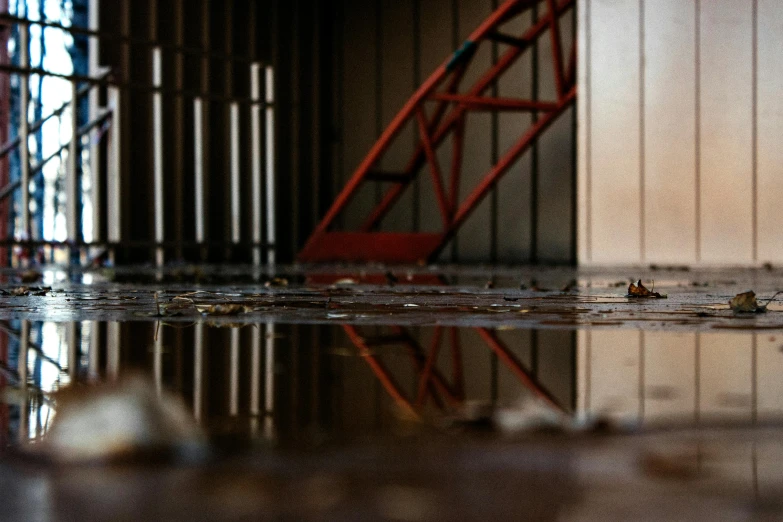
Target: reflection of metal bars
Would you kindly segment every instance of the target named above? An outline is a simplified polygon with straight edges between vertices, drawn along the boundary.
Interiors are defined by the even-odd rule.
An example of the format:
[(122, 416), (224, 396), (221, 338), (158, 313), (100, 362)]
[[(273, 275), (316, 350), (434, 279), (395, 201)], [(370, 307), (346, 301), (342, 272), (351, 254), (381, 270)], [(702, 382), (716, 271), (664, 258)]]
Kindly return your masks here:
[[(33, 74), (69, 80), (72, 86), (71, 100), (43, 119), (31, 124), (26, 116), (20, 119), (19, 138), (0, 144), (0, 161), (11, 151), (19, 150), (22, 160), (19, 181), (0, 187), (0, 203), (18, 190), (22, 200), (21, 228), (9, 237), (0, 237), (0, 244), (12, 244), (23, 248), (25, 257), (34, 248), (43, 246), (72, 248), (81, 251), (86, 247), (107, 247), (111, 262), (115, 259), (115, 248), (152, 250), (158, 266), (163, 265), (165, 249), (178, 251), (190, 245), (201, 247), (202, 255), (212, 249), (223, 249), (226, 245), (252, 247), (254, 265), (260, 265), (265, 252), (267, 263), (274, 263), (275, 218), (274, 175), (274, 100), (272, 68), (247, 59), (176, 46), (158, 44), (105, 33), (97, 30), (97, 13), (91, 13), (91, 28), (67, 27), (57, 23), (33, 21), (0, 13), (0, 23), (18, 25), (21, 42), (19, 67), (0, 63), (0, 73), (19, 75), (22, 95), (21, 107), (28, 106), (29, 76)], [(97, 47), (99, 40), (106, 39), (147, 46), (152, 58), (152, 84), (139, 84), (121, 80), (110, 71), (102, 70), (97, 64), (97, 52), (91, 52), (91, 76), (67, 75), (31, 68), (26, 51), (30, 24), (90, 37), (90, 46)], [(123, 171), (121, 126), (122, 98), (128, 91), (148, 93), (151, 97), (154, 177), (153, 237), (147, 240), (129, 241), (123, 232), (122, 220), (123, 188), (130, 173)], [(172, 211), (164, 207), (164, 194), (167, 178), (164, 166), (166, 143), (162, 113), (164, 95), (192, 99), (194, 118), (193, 143), (194, 147), (195, 205), (185, 210), (180, 205), (181, 212), (192, 212), (195, 223), (195, 238), (167, 237), (166, 222)], [(231, 209), (231, 233), (228, 242), (217, 234), (210, 240), (205, 221), (207, 192), (205, 184), (205, 136), (209, 123), (205, 117), (205, 103), (222, 103), (230, 107), (231, 121), (230, 144), (232, 169), (228, 204)], [(170, 88), (163, 85), (164, 51), (174, 51), (179, 55), (197, 53), (207, 58), (218, 55), (229, 62), (243, 63), (250, 70), (250, 97), (226, 96)], [(45, 163), (68, 151), (66, 214), (67, 241), (45, 241), (30, 234), (29, 181), (38, 174)], [(62, 117), (68, 107), (76, 115), (86, 95), (90, 110), (90, 121), (80, 126), (77, 118), (73, 118), (72, 139), (40, 164), (31, 166), (26, 136), (38, 129), (49, 119)], [(81, 144), (83, 136), (89, 136), (92, 213), (92, 241), (85, 242), (82, 233), (81, 177), (82, 173)], [(240, 169), (243, 151), (240, 121), (246, 112), (250, 114), (251, 172), (246, 189)], [(242, 241), (243, 212), (249, 215), (253, 230), (246, 233), (248, 241)], [(107, 140), (105, 165), (100, 156), (98, 141), (105, 133)], [(249, 209), (241, 208), (241, 193), (251, 190)], [(107, 108), (99, 107), (99, 88), (106, 88)], [(266, 221), (266, 238), (264, 242), (262, 221)], [(105, 223), (107, 233), (105, 240), (101, 230)], [(101, 196), (102, 186), (106, 191), (105, 202)], [(104, 133), (95, 131), (109, 125)]]

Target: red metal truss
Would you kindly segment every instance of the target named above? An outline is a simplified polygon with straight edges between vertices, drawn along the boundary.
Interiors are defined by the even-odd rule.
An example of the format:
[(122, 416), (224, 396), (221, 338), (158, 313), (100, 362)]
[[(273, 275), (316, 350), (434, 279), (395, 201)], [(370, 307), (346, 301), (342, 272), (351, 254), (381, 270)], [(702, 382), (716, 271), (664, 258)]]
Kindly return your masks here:
[[(459, 337), (459, 328), (435, 326), (429, 348), (429, 353), (425, 351), (415, 339), (404, 327), (398, 326), (391, 327), (394, 334), (377, 337), (364, 337), (356, 326), (345, 324), (343, 328), (350, 339), (388, 394), (407, 415), (414, 418), (419, 418), (428, 398), (432, 398), (436, 407), (441, 410), (448, 408), (456, 410), (462, 407), (465, 401), (462, 353)], [(565, 411), (562, 405), (537, 380), (499, 338), (492, 330), (478, 327), (475, 329), (490, 349), (497, 355), (499, 360), (515, 374), (521, 385), (538, 398), (544, 401), (557, 411)], [(418, 381), (415, 397), (407, 396), (391, 373), (376, 354), (373, 348), (393, 346), (400, 345), (405, 346), (411, 358)], [(439, 371), (437, 363), (444, 339), (444, 330), (448, 330), (449, 335), (446, 341), (450, 349), (452, 383)]]
[[(571, 45), (568, 60), (563, 60), (559, 19), (574, 6), (575, 0), (508, 0), (487, 18), (470, 36), (424, 83), (407, 102), (370, 150), (310, 237), (298, 257), (302, 262), (352, 261), (356, 262), (417, 263), (432, 260), (448, 242), (485, 196), (517, 160), (576, 98), (576, 44)], [(532, 124), (486, 173), (464, 200), (459, 200), (462, 169), (463, 142), (468, 111), (528, 111), (537, 115)], [(519, 57), (547, 32), (551, 40), (552, 60), (556, 90), (556, 100), (511, 99), (491, 96), (491, 88)], [(381, 222), (406, 189), (425, 167), (429, 172), (442, 222), (442, 229), (436, 233), (378, 231)], [(358, 230), (348, 231), (335, 230), (338, 217), (365, 182), (392, 182)], [(413, 125), (418, 131), (418, 143), (404, 170), (397, 172), (384, 172), (378, 167), (384, 156), (407, 125)], [(468, 88), (461, 89), (461, 80), (478, 47), (494, 42), (508, 46), (496, 62)], [(520, 35), (508, 35), (500, 32), (500, 26), (540, 3), (538, 19)], [(437, 151), (450, 137), (452, 154), (449, 172), (444, 174), (439, 163)]]

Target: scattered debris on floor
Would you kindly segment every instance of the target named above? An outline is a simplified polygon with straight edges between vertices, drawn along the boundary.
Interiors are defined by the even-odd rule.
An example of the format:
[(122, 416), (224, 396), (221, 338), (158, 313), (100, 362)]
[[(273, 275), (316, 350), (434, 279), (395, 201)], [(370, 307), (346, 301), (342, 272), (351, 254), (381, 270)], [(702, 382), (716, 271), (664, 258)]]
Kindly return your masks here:
[(737, 294), (729, 302), (731, 309), (736, 313), (765, 313), (769, 305), (781, 292), (774, 294), (765, 305), (760, 305), (757, 301), (756, 295), (751, 289), (749, 291)]
[(755, 293), (752, 291), (748, 291), (743, 293), (738, 294), (729, 301), (729, 305), (734, 312), (757, 313), (761, 313), (766, 312), (766, 306), (762, 306), (758, 304)]
[(4, 290), (0, 289), (0, 295), (7, 296), (12, 296), (16, 297), (21, 296), (44, 296), (53, 289), (49, 286), (45, 287), (37, 287), (20, 286)]
[[(649, 290), (642, 284), (641, 279), (640, 279), (635, 283), (631, 283), (628, 288), (628, 297), (639, 298), (667, 298), (667, 294), (662, 294)], [(654, 285), (653, 288), (654, 291)]]

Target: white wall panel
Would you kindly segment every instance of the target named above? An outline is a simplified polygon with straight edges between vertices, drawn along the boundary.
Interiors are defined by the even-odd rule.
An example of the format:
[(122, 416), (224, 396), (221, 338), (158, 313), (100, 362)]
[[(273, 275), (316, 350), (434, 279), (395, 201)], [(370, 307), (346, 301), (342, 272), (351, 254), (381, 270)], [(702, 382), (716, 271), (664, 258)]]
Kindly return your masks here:
[(658, 263), (675, 262), (695, 262), (697, 249), (696, 194), (696, 69), (695, 8), (694, 3), (680, 0), (659, 0), (644, 3), (644, 51), (645, 55), (644, 84), (644, 239), (645, 261)]
[(646, 421), (671, 418), (680, 419), (693, 418), (695, 409), (696, 355), (697, 340), (695, 333), (676, 333), (651, 331), (643, 333), (644, 343), (643, 356), (644, 378), (643, 388), (644, 398), (644, 413)]
[(783, 262), (783, 234), (777, 224), (783, 197), (783, 148), (779, 144), (783, 128), (783, 13), (777, 0), (688, 0), (581, 0), (579, 25), (578, 178), (578, 255), (581, 264), (696, 263), (707, 265), (747, 265)]
[(704, 419), (733, 417), (744, 420), (751, 419), (752, 397), (752, 336), (733, 334), (710, 334), (700, 334), (699, 382), (701, 415)]
[(765, 334), (761, 333), (756, 336), (756, 395), (756, 402), (758, 419), (766, 419), (773, 418), (779, 421), (783, 416), (783, 379), (781, 379), (783, 372), (783, 336), (776, 334)]
[(752, 1), (712, 0), (701, 4), (700, 24), (701, 44), (700, 68), (701, 84), (701, 137), (700, 150), (701, 172), (700, 179), (701, 201), (701, 257), (704, 262), (729, 264), (748, 263), (753, 260), (752, 127), (753, 118), (752, 93), (752, 56), (753, 52), (752, 29)]
[(589, 0), (590, 4), (591, 117), (590, 128), (592, 145), (591, 156), (592, 261), (599, 263), (632, 263), (640, 261), (640, 158), (639, 154), (640, 104), (639, 1)]
[(757, 124), (758, 140), (757, 144), (758, 216), (758, 260), (762, 262), (783, 260), (783, 229), (780, 225), (780, 216), (783, 205), (783, 148), (780, 143), (783, 132), (783, 9), (779, 0), (758, 0), (758, 33), (757, 54), (758, 58), (757, 81)]
[(598, 330), (590, 332), (589, 381), (590, 385), (586, 401), (589, 415), (604, 415), (614, 418), (636, 420), (641, 413), (640, 402), (640, 333), (635, 331), (607, 331)]
[(592, 260), (590, 247), (591, 243), (590, 234), (591, 216), (589, 208), (591, 187), (589, 181), (591, 172), (590, 168), (591, 122), (590, 114), (591, 84), (591, 61), (589, 57), (591, 53), (590, 39), (591, 29), (590, 23), (591, 17), (591, 0), (578, 0), (577, 7), (577, 81), (578, 85), (577, 110), (577, 192), (577, 251), (578, 261), (589, 264)]

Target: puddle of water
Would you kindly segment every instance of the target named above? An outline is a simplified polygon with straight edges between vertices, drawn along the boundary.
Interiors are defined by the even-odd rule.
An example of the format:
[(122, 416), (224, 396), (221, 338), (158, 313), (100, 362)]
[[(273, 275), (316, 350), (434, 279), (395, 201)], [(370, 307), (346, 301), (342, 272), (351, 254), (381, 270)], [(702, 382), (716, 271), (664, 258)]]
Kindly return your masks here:
[[(742, 425), (783, 420), (783, 336), (772, 333), (674, 333), (627, 330), (589, 330), (571, 331), (468, 327), (365, 326), (338, 324), (342, 314), (333, 313), (330, 325), (133, 322), (10, 322), (0, 331), (0, 388), (0, 432), (5, 443), (43, 438), (57, 418), (57, 391), (73, 382), (111, 382), (140, 370), (157, 389), (174, 392), (206, 430), (226, 431), (226, 426), (242, 436), (293, 444), (327, 440), (338, 442), (364, 436), (403, 433), (413, 425), (434, 427), (449, 434), (452, 427), (487, 420), (499, 434), (506, 428), (498, 419), (523, 419), (530, 404), (539, 405), (563, 427), (581, 426), (602, 418), (627, 426), (700, 425), (723, 421)], [(609, 319), (591, 320), (595, 325), (614, 324)], [(481, 420), (470, 417), (483, 411)]]

